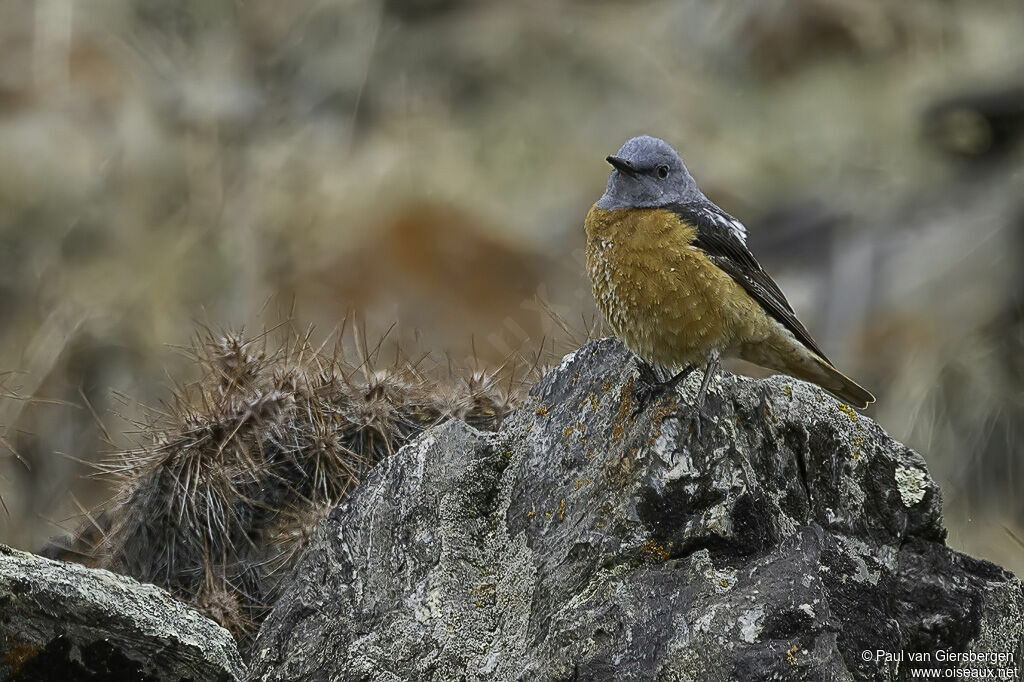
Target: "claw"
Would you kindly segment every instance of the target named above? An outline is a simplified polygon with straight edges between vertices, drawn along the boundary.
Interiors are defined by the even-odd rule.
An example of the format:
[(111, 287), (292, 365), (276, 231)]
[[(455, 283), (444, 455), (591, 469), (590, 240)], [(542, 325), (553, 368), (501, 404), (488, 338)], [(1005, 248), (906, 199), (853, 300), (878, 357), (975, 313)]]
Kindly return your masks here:
[(711, 382), (718, 372), (720, 365), (718, 356), (713, 356), (706, 366), (703, 380), (693, 403), (696, 413), (692, 423), (694, 427), (694, 432), (698, 440), (702, 440), (701, 435), (702, 434), (701, 425), (703, 419), (713, 420), (712, 416), (704, 410), (704, 406), (708, 389)]
[(632, 419), (647, 406), (667, 395), (671, 395), (679, 383), (683, 380), (696, 368), (692, 365), (685, 368), (666, 381), (659, 381), (653, 368), (648, 363), (641, 361), (639, 368), (641, 385), (636, 392), (637, 405), (631, 415)]
[[(638, 366), (640, 386), (636, 389), (635, 396), (637, 403), (630, 417), (635, 418), (641, 411), (654, 402), (674, 392), (676, 386), (697, 368), (691, 364), (666, 381), (659, 381), (654, 368), (646, 362), (641, 360)], [(711, 382), (718, 373), (720, 365), (718, 356), (713, 356), (706, 365), (703, 380), (693, 403), (696, 414), (691, 424), (697, 439), (701, 441), (702, 429), (701, 423), (704, 419), (713, 420), (713, 417), (704, 410), (704, 405), (708, 389)]]
[(657, 385), (660, 381), (658, 376), (653, 366), (642, 360), (638, 361), (639, 380), (643, 383), (649, 386)]
[(713, 422), (714, 420), (713, 416), (705, 411), (703, 405), (695, 405), (695, 415), (691, 421), (692, 431), (697, 438), (698, 442), (702, 440), (702, 421), (707, 420)]
[(635, 392), (636, 405), (630, 415), (630, 419), (635, 419), (637, 415), (650, 405), (656, 402), (665, 396), (667, 392), (664, 389), (664, 383), (660, 382), (653, 385), (645, 384)]

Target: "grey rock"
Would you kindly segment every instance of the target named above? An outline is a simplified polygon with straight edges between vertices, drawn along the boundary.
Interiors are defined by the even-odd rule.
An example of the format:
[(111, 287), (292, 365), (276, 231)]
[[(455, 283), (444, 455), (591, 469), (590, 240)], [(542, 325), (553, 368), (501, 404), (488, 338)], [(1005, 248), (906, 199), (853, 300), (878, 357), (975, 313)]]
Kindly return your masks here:
[(531, 390), (530, 399), (494, 434), (483, 434), (456, 420), (436, 426), (383, 462), (317, 530), (285, 593), (261, 628), (250, 664), (257, 680), (905, 680), (908, 666), (873, 653), (1008, 652), (1017, 667), (1023, 665), (1024, 593), (1021, 582), (995, 565), (964, 556), (945, 547), (939, 490), (920, 455), (890, 438), (878, 425), (809, 385), (783, 376), (759, 381), (728, 375), (713, 383), (698, 436), (691, 401), (700, 377), (691, 377), (670, 402), (648, 406), (634, 417), (635, 358), (615, 341), (601, 339), (569, 355)]
[(230, 633), (157, 587), (106, 571), (47, 559), (0, 545), (0, 680), (47, 681), (161, 681), (226, 682), (245, 679), (246, 671)]

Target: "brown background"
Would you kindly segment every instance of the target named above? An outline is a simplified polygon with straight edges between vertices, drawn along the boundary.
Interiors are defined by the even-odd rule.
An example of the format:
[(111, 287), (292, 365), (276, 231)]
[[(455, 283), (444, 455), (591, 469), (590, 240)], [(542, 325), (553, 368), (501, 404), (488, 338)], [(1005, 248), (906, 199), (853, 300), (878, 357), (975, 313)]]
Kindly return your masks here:
[(1022, 107), (1024, 5), (1018, 2), (782, 0), (754, 3), (550, 0), (138, 1), (0, 0), (0, 371), (1, 494), (9, 512), (0, 515), (0, 541), (32, 549), (104, 500), (105, 489), (85, 463), (132, 443), (131, 420), (196, 371), (178, 351), (201, 325), (259, 330), (288, 316), (327, 337), (350, 309), (362, 309), (371, 338), (400, 323), (389, 339), (443, 357), (497, 363), (516, 351), (572, 342), (545, 307), (580, 331), (596, 315), (583, 269), (581, 218), (601, 192), (609, 170), (603, 159), (631, 135), (650, 132), (676, 145), (707, 194), (747, 224), (753, 247), (829, 355), (880, 397), (870, 413), (889, 431), (923, 453), (944, 490), (951, 545), (1024, 573), (1024, 519), (1024, 380)]

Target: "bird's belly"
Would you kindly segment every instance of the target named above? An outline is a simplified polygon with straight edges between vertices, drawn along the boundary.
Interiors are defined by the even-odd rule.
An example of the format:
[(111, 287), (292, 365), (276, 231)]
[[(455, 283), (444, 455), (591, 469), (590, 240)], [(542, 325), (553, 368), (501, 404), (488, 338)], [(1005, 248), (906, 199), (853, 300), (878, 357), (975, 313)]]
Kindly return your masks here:
[(757, 334), (751, 319), (762, 311), (753, 309), (756, 305), (739, 285), (694, 248), (688, 246), (671, 252), (651, 250), (629, 254), (593, 250), (588, 259), (595, 298), (616, 335), (645, 360), (674, 370), (690, 364), (703, 365), (713, 354), (734, 355), (741, 340)]

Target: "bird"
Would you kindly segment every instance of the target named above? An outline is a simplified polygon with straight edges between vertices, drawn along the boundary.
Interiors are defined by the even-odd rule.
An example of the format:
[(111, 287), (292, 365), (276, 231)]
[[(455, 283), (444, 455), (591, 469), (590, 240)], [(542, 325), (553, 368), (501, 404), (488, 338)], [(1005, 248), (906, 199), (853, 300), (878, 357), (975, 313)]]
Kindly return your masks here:
[[(756, 260), (747, 245), (747, 228), (705, 196), (673, 147), (660, 138), (644, 135), (630, 139), (606, 161), (613, 167), (604, 193), (588, 212), (585, 221), (587, 266), (595, 300), (615, 335), (639, 357), (643, 391), (638, 409), (655, 397), (669, 392), (699, 366), (705, 373), (695, 400), (699, 412), (723, 359), (738, 358), (815, 384), (846, 403), (861, 410), (874, 401), (874, 396), (836, 368), (797, 317), (781, 289)], [(671, 375), (661, 382), (656, 368)]]

